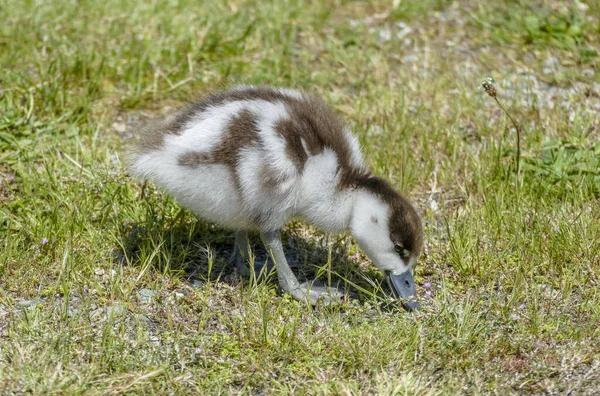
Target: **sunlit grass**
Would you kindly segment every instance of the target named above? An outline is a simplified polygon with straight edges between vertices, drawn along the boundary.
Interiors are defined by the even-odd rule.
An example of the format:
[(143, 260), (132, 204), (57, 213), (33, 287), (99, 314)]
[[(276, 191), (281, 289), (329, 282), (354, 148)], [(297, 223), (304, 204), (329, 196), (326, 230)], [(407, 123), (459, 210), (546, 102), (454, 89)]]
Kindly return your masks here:
[[(428, 1), (423, 2), (255, 1), (205, 2), (53, 2), (0, 0), (0, 215), (0, 385), (3, 393), (279, 393), (408, 394), (592, 392), (599, 381), (600, 263), (600, 183), (598, 34), (597, 4), (539, 1), (534, 8), (526, 2)], [(382, 278), (348, 236), (326, 236), (299, 221), (288, 225), (285, 247), (300, 276), (345, 282), (352, 298), (338, 307), (314, 309), (280, 294), (274, 282), (239, 279), (226, 263), (234, 241), (229, 233), (197, 219), (152, 185), (142, 186), (127, 175), (123, 147), (139, 120), (161, 113), (199, 94), (240, 82), (306, 88), (329, 101), (359, 136), (371, 167), (413, 199), (423, 214), (427, 243), (415, 275), (423, 309), (413, 316), (389, 305)], [(516, 135), (509, 118), (476, 88), (485, 76), (494, 76), (502, 103), (522, 127), (520, 176), (515, 173)], [(255, 237), (256, 260), (266, 257)]]

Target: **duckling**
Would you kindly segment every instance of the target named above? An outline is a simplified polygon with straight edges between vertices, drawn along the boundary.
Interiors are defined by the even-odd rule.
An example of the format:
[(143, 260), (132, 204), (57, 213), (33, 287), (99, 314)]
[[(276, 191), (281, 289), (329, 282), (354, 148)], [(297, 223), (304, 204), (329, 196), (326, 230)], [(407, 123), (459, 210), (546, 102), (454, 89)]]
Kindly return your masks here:
[(337, 301), (341, 295), (326, 290), (311, 288), (312, 282), (300, 284), (287, 262), (280, 237), (280, 230), (291, 218), (300, 218), (328, 233), (337, 233), (349, 230), (359, 246), (378, 269), (382, 271), (396, 297), (402, 298), (404, 307), (410, 311), (418, 308), (412, 272), (422, 249), (423, 233), (420, 217), (409, 201), (397, 192), (383, 179), (374, 175), (366, 165), (358, 140), (321, 99), (301, 91), (268, 87), (240, 86), (223, 92), (215, 93), (192, 103), (174, 114), (158, 120), (142, 130), (131, 154), (131, 172), (141, 179), (149, 179), (172, 195), (179, 203), (203, 219), (235, 232), (234, 264), (240, 272), (247, 272), (246, 261), (250, 256), (248, 232), (257, 230), (272, 259), (281, 288), (297, 300), (315, 303), (321, 298), (327, 304)]

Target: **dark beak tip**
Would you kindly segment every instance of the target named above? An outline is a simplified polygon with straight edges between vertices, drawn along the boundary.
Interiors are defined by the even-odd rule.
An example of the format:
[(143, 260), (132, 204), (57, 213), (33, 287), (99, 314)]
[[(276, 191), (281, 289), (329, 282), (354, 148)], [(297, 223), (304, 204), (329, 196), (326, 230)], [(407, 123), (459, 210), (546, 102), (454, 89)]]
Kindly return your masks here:
[(419, 310), (419, 303), (415, 301), (407, 301), (403, 303), (403, 307), (409, 312), (413, 312)]

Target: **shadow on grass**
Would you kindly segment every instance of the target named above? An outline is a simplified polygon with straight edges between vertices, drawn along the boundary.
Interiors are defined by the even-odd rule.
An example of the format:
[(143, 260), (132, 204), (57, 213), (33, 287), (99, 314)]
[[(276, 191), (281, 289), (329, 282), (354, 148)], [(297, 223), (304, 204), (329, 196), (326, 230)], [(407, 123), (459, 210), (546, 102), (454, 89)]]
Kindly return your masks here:
[[(224, 282), (233, 286), (251, 280), (238, 276), (230, 259), (234, 250), (234, 233), (197, 219), (181, 211), (174, 219), (167, 221), (152, 217), (143, 224), (130, 223), (122, 225), (119, 234), (119, 245), (113, 253), (114, 260), (126, 265), (143, 266), (170, 276), (178, 276), (192, 283), (210, 281)], [(349, 257), (345, 246), (350, 238), (345, 236), (306, 235), (306, 229), (294, 222), (287, 230), (281, 233), (285, 253), (289, 263), (300, 283), (311, 280), (338, 287), (343, 290), (349, 298), (361, 301), (376, 299), (382, 301), (390, 291), (377, 270), (371, 266), (366, 271), (360, 268), (357, 260)], [(255, 266), (259, 267), (266, 263), (271, 271), (263, 271), (259, 281), (277, 285), (277, 277), (271, 265), (271, 260), (257, 233), (250, 233), (250, 240)]]

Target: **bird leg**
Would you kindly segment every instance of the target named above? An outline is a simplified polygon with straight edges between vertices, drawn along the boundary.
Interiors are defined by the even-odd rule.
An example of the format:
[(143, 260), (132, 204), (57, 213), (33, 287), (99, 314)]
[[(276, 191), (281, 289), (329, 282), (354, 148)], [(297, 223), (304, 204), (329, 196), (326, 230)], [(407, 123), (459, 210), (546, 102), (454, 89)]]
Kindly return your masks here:
[(336, 288), (332, 288), (315, 285), (313, 282), (307, 282), (300, 284), (290, 267), (284, 253), (280, 236), (278, 231), (261, 232), (261, 238), (275, 265), (280, 286), (285, 292), (289, 294), (295, 299), (299, 301), (307, 301), (314, 305), (320, 300), (326, 305), (331, 305), (340, 301), (343, 296), (342, 292)]
[(245, 262), (250, 259), (250, 253), (251, 255), (247, 231), (236, 231), (235, 236), (235, 240), (234, 251), (230, 259), (230, 260), (234, 265), (239, 275), (246, 277), (250, 275), (249, 269), (246, 267)]
[[(249, 278), (251, 275), (249, 268), (246, 264), (248, 262), (254, 266), (254, 275), (258, 278), (263, 275), (266, 276), (271, 272), (272, 268), (265, 267), (265, 263), (255, 264), (253, 260), (247, 231), (240, 231), (235, 232), (235, 240), (234, 251), (229, 261), (233, 263), (237, 273), (241, 276)], [(262, 273), (266, 270), (266, 273)]]

